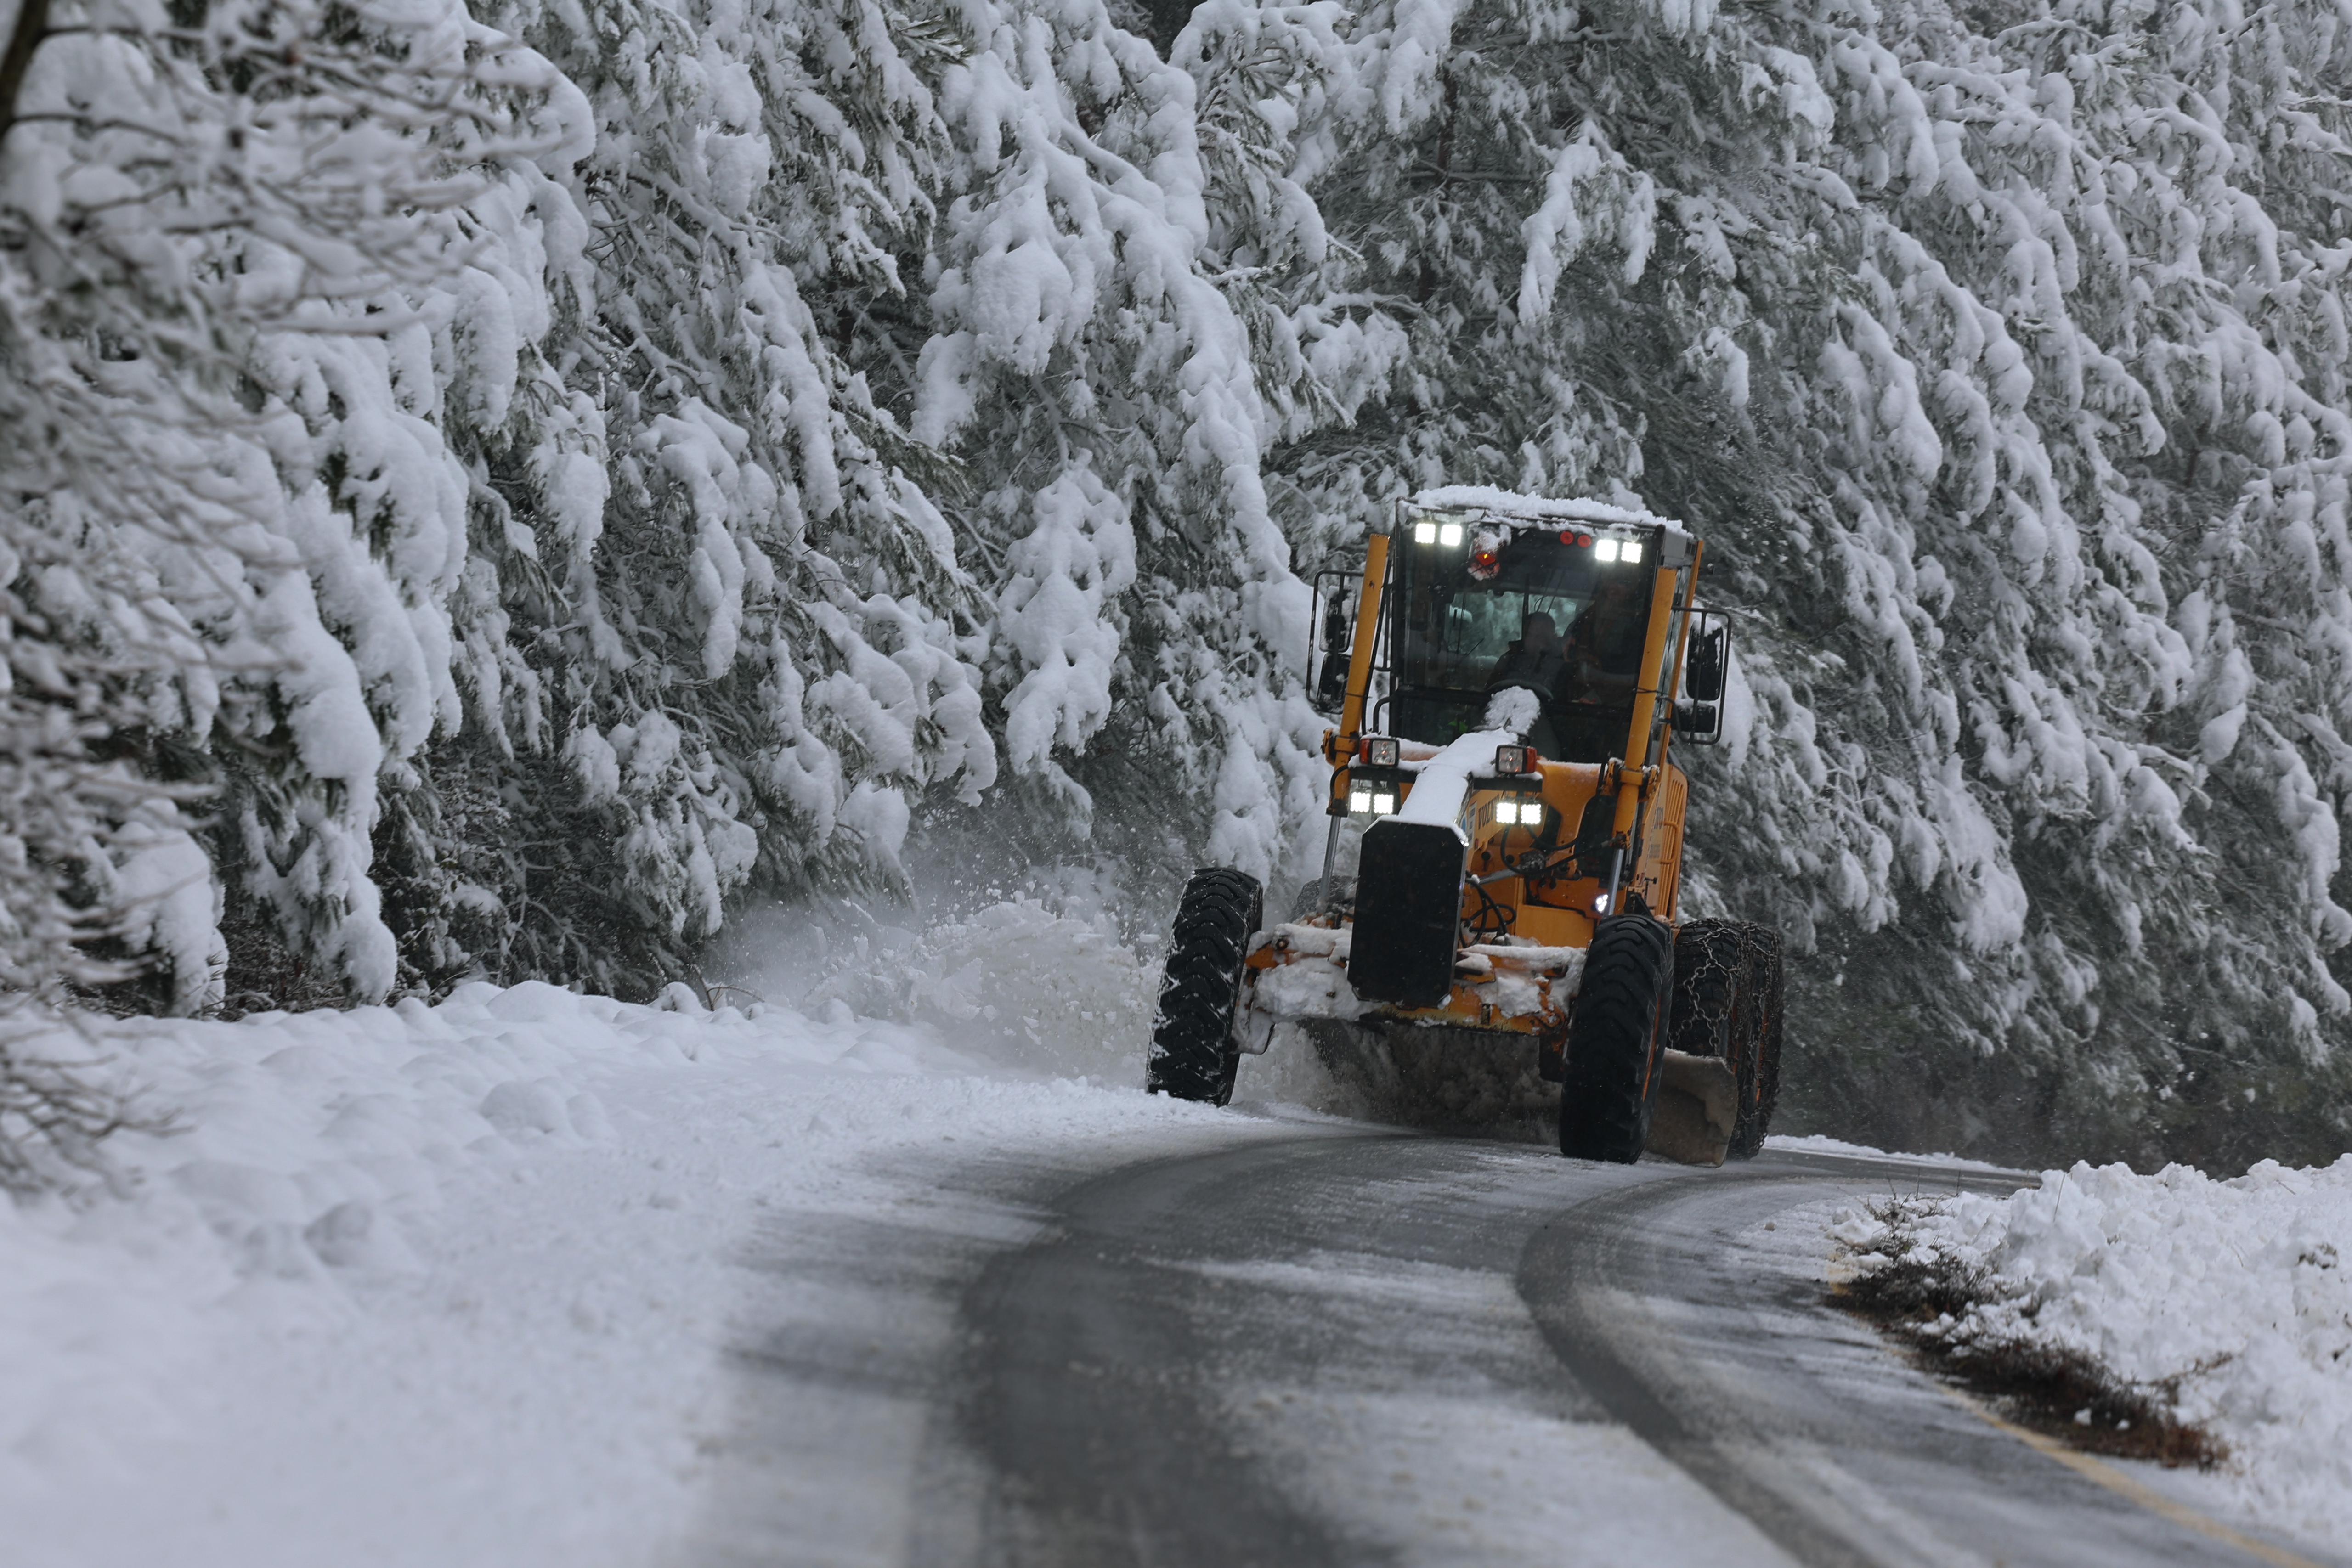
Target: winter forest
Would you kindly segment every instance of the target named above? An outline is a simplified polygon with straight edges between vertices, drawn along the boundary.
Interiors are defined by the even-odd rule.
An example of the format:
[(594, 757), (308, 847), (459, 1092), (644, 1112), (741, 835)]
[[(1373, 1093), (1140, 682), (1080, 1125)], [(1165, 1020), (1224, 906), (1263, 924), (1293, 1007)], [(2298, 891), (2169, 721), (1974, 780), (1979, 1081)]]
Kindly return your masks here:
[[(1693, 905), (1779, 923), (1792, 941), (1788, 1129), (2009, 1157), (2331, 1158), (2352, 1131), (2352, 912), (2340, 859), (2352, 757), (2352, 0), (14, 0), (0, 14), (0, 979), (18, 1019), (64, 998), (173, 1015), (365, 1002), (536, 977), (642, 1000), (685, 973), (730, 914), (755, 901), (902, 891), (925, 862), (975, 852), (1097, 867), (1151, 924), (1194, 864), (1237, 865), (1285, 890), (1313, 872), (1324, 777), (1305, 670), (1311, 572), (1348, 559), (1400, 495), (1454, 482), (1645, 505), (1702, 535), (1738, 653), (1723, 747), (1693, 758)], [(106, 1113), (16, 1039), (0, 1046), (0, 1138), (16, 1172)]]

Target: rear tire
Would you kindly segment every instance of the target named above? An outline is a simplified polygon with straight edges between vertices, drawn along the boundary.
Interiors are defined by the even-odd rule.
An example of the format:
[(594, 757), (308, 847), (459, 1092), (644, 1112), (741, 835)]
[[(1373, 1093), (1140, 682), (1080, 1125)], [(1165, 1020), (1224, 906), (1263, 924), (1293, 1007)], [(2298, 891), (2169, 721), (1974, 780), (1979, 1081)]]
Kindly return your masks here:
[(1733, 1157), (1748, 1158), (1759, 1152), (1768, 1134), (1780, 1087), (1783, 1029), (1783, 952), (1780, 934), (1769, 926), (1749, 926), (1756, 938), (1757, 963), (1751, 994), (1758, 1017), (1756, 1062), (1757, 1089), (1752, 1105), (1746, 1108), (1730, 1150)]
[[(1323, 880), (1318, 877), (1303, 883), (1295, 897), (1289, 918), (1292, 923), (1300, 922), (1320, 912), (1325, 901)], [(1354, 892), (1354, 878), (1334, 878), (1335, 900), (1343, 906), (1352, 902)]]
[(1664, 924), (1643, 914), (1607, 916), (1598, 923), (1570, 1015), (1560, 1107), (1560, 1148), (1565, 1156), (1623, 1164), (1636, 1163), (1643, 1151), (1657, 1099), (1675, 954), (1672, 935)]
[(1750, 1158), (1762, 1148), (1777, 1093), (1781, 1002), (1781, 952), (1779, 933), (1768, 926), (1718, 920), (1699, 920), (1685, 924), (1675, 936), (1672, 1043), (1677, 1051), (1725, 1060), (1736, 1077), (1738, 1113), (1727, 1153), (1732, 1158)]
[(1233, 1092), (1240, 1059), (1234, 1027), (1249, 944), (1263, 920), (1263, 889), (1255, 878), (1236, 871), (1213, 867), (1194, 872), (1181, 895), (1164, 974), (1147, 1066), (1147, 1092), (1223, 1105)]

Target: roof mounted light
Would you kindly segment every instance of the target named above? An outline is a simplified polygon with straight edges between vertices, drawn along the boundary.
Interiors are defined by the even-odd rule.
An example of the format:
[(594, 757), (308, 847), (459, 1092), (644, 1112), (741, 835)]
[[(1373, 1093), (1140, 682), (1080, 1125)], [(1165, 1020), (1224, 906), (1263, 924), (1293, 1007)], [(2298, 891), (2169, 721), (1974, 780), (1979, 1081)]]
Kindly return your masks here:
[(1495, 773), (1506, 776), (1531, 774), (1537, 771), (1535, 748), (1526, 745), (1505, 744), (1497, 747), (1495, 760)]
[(1438, 543), (1443, 548), (1458, 548), (1464, 540), (1464, 528), (1460, 522), (1446, 522), (1440, 525), (1438, 530)]
[(1359, 755), (1365, 765), (1376, 768), (1394, 768), (1400, 765), (1401, 748), (1399, 739), (1391, 737), (1368, 736), (1360, 740)]

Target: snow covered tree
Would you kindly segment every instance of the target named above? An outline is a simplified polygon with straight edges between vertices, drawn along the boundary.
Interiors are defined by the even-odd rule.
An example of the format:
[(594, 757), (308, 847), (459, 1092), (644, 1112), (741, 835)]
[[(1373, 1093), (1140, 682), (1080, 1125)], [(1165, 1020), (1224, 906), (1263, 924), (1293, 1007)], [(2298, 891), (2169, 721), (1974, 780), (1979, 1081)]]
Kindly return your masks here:
[(1698, 759), (1694, 896), (1780, 921), (1801, 946), (1792, 1105), (1865, 1134), (2028, 1152), (2026, 1143), (2226, 1155), (2340, 1132), (2352, 916), (2336, 896), (2352, 699), (2347, 497), (2347, 30), (2332, 3), (1561, 0), (1140, 4), (1134, 0), (488, 0), (381, 11), (303, 0), (36, 0), (0, 64), (0, 407), (27, 436), (0, 455), (7, 736), (0, 743), (0, 983), (23, 995), (153, 967), (154, 1005), (196, 1010), (242, 988), (369, 999), (480, 973), (650, 993), (749, 895), (905, 885), (908, 855), (982, 832), (1027, 854), (1116, 857), (1146, 883), (1208, 860), (1274, 873), (1320, 804), (1299, 564), (1344, 555), (1399, 494), (1448, 481), (1643, 501), (1700, 529), (1743, 651), (1723, 750)]
[(963, 12), (965, 54), (940, 73), (937, 101), (952, 140), (924, 314), (890, 350), (915, 437), (959, 460), (956, 518), (992, 602), (989, 692), (1001, 709), (1008, 768), (1045, 845), (1073, 829), (1150, 872), (1182, 871), (1197, 855), (1267, 873), (1318, 791), (1305, 751), (1318, 725), (1297, 697), (1307, 597), (1265, 493), (1260, 463), (1298, 356), (1278, 315), (1252, 307), (1251, 280), (1320, 244), (1312, 206), (1286, 176), (1286, 121), (1317, 88), (1318, 53), (1334, 48), (1333, 7), (1201, 6), (1168, 61), (1103, 6), (1009, 4)]
[(399, 289), (436, 275), (453, 241), (446, 214), (479, 188), (471, 170), (535, 139), (517, 116), (544, 93), (549, 75), (450, 8), (383, 16), (277, 0), (165, 7), (98, 1), (17, 7), (0, 67), (0, 404), (13, 433), (0, 464), (0, 1185), (34, 1186), (93, 1158), (96, 1140), (132, 1113), (35, 1005), (152, 976), (149, 1005), (192, 1012), (221, 1000), (226, 963), (214, 860), (253, 857), (242, 878), (288, 936), (333, 953), (357, 995), (381, 995), (392, 975), (366, 871), (373, 784), (384, 753), (374, 714), (398, 699), (361, 689), (409, 616), (429, 663), (435, 607), (410, 540), (357, 503), (382, 473), (316, 449), (292, 404), (307, 391), (339, 421), (362, 425), (373, 388), (334, 369), (383, 352), (407, 313)]
[[(1389, 315), (1411, 336), (1393, 394), (1282, 454), (1308, 512), (1329, 517), (1440, 477), (1602, 496), (1622, 486), (1692, 521), (1715, 547), (1714, 592), (1744, 630), (1731, 737), (1696, 798), (1699, 895), (1780, 919), (1815, 957), (1798, 970), (1796, 1104), (1864, 1133), (2031, 1153), (2044, 1139), (2116, 1151), (2242, 1154), (2282, 1134), (2330, 1140), (2346, 999), (2328, 957), (2352, 932), (2331, 893), (2342, 804), (2339, 647), (2343, 313), (2343, 32), (2330, 7), (1864, 6), (1628, 4), (1373, 7), (1358, 25), (1362, 90), (1313, 190), (1346, 264), (1325, 289)], [(2271, 604), (2259, 674), (2230, 605)], [(2283, 1122), (2244, 1113), (2263, 1093), (2302, 1102)]]

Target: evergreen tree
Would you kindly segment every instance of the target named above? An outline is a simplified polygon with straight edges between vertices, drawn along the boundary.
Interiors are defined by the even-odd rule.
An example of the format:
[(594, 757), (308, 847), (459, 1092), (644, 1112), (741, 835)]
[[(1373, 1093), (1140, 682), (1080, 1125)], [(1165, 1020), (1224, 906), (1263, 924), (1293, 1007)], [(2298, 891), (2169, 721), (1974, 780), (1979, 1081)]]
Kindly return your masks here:
[(1722, 750), (1697, 758), (1693, 900), (1779, 921), (1799, 945), (1793, 1107), (1859, 1134), (2030, 1154), (2029, 1144), (2223, 1156), (2338, 1138), (2352, 915), (2336, 898), (2352, 685), (2347, 37), (2333, 5), (1815, 0), (1380, 0), (1369, 5), (1004, 0), (518, 0), (360, 14), (304, 0), (26, 5), (0, 85), (0, 408), (26, 435), (2, 455), (0, 984), (14, 998), (142, 981), (152, 1007), (382, 998), (487, 973), (650, 994), (744, 898), (906, 885), (908, 854), (977, 831), (1034, 854), (1108, 858), (1146, 887), (1207, 861), (1278, 875), (1321, 805), (1320, 722), (1302, 700), (1307, 567), (1345, 556), (1402, 494), (1451, 481), (1643, 502), (1697, 528), (1741, 647)]
[[(1281, 456), (1326, 516), (1444, 478), (1604, 496), (1620, 486), (1690, 520), (1713, 545), (1715, 601), (1737, 612), (1744, 655), (1723, 754), (1696, 763), (1696, 895), (1782, 923), (1814, 959), (1795, 970), (1796, 1109), (1855, 1132), (2028, 1154), (2043, 1145), (2242, 1155), (2288, 1124), (2244, 1111), (2265, 1092), (2298, 1101), (2294, 1124), (2327, 1140), (2346, 1006), (2328, 957), (2352, 932), (2330, 892), (2341, 800), (2334, 673), (2342, 446), (2325, 433), (2342, 407), (2341, 104), (2325, 96), (2346, 47), (2325, 8), (2029, 7), (1977, 10), (1511, 4), (1368, 11), (1357, 38), (1384, 59), (1314, 193), (1353, 262), (1326, 290), (1374, 300), (1411, 335), (1407, 376), (1350, 431), (1325, 430)], [(2307, 607), (2274, 622), (2265, 680), (2232, 653), (2248, 558), (2263, 561), (2262, 596)]]

